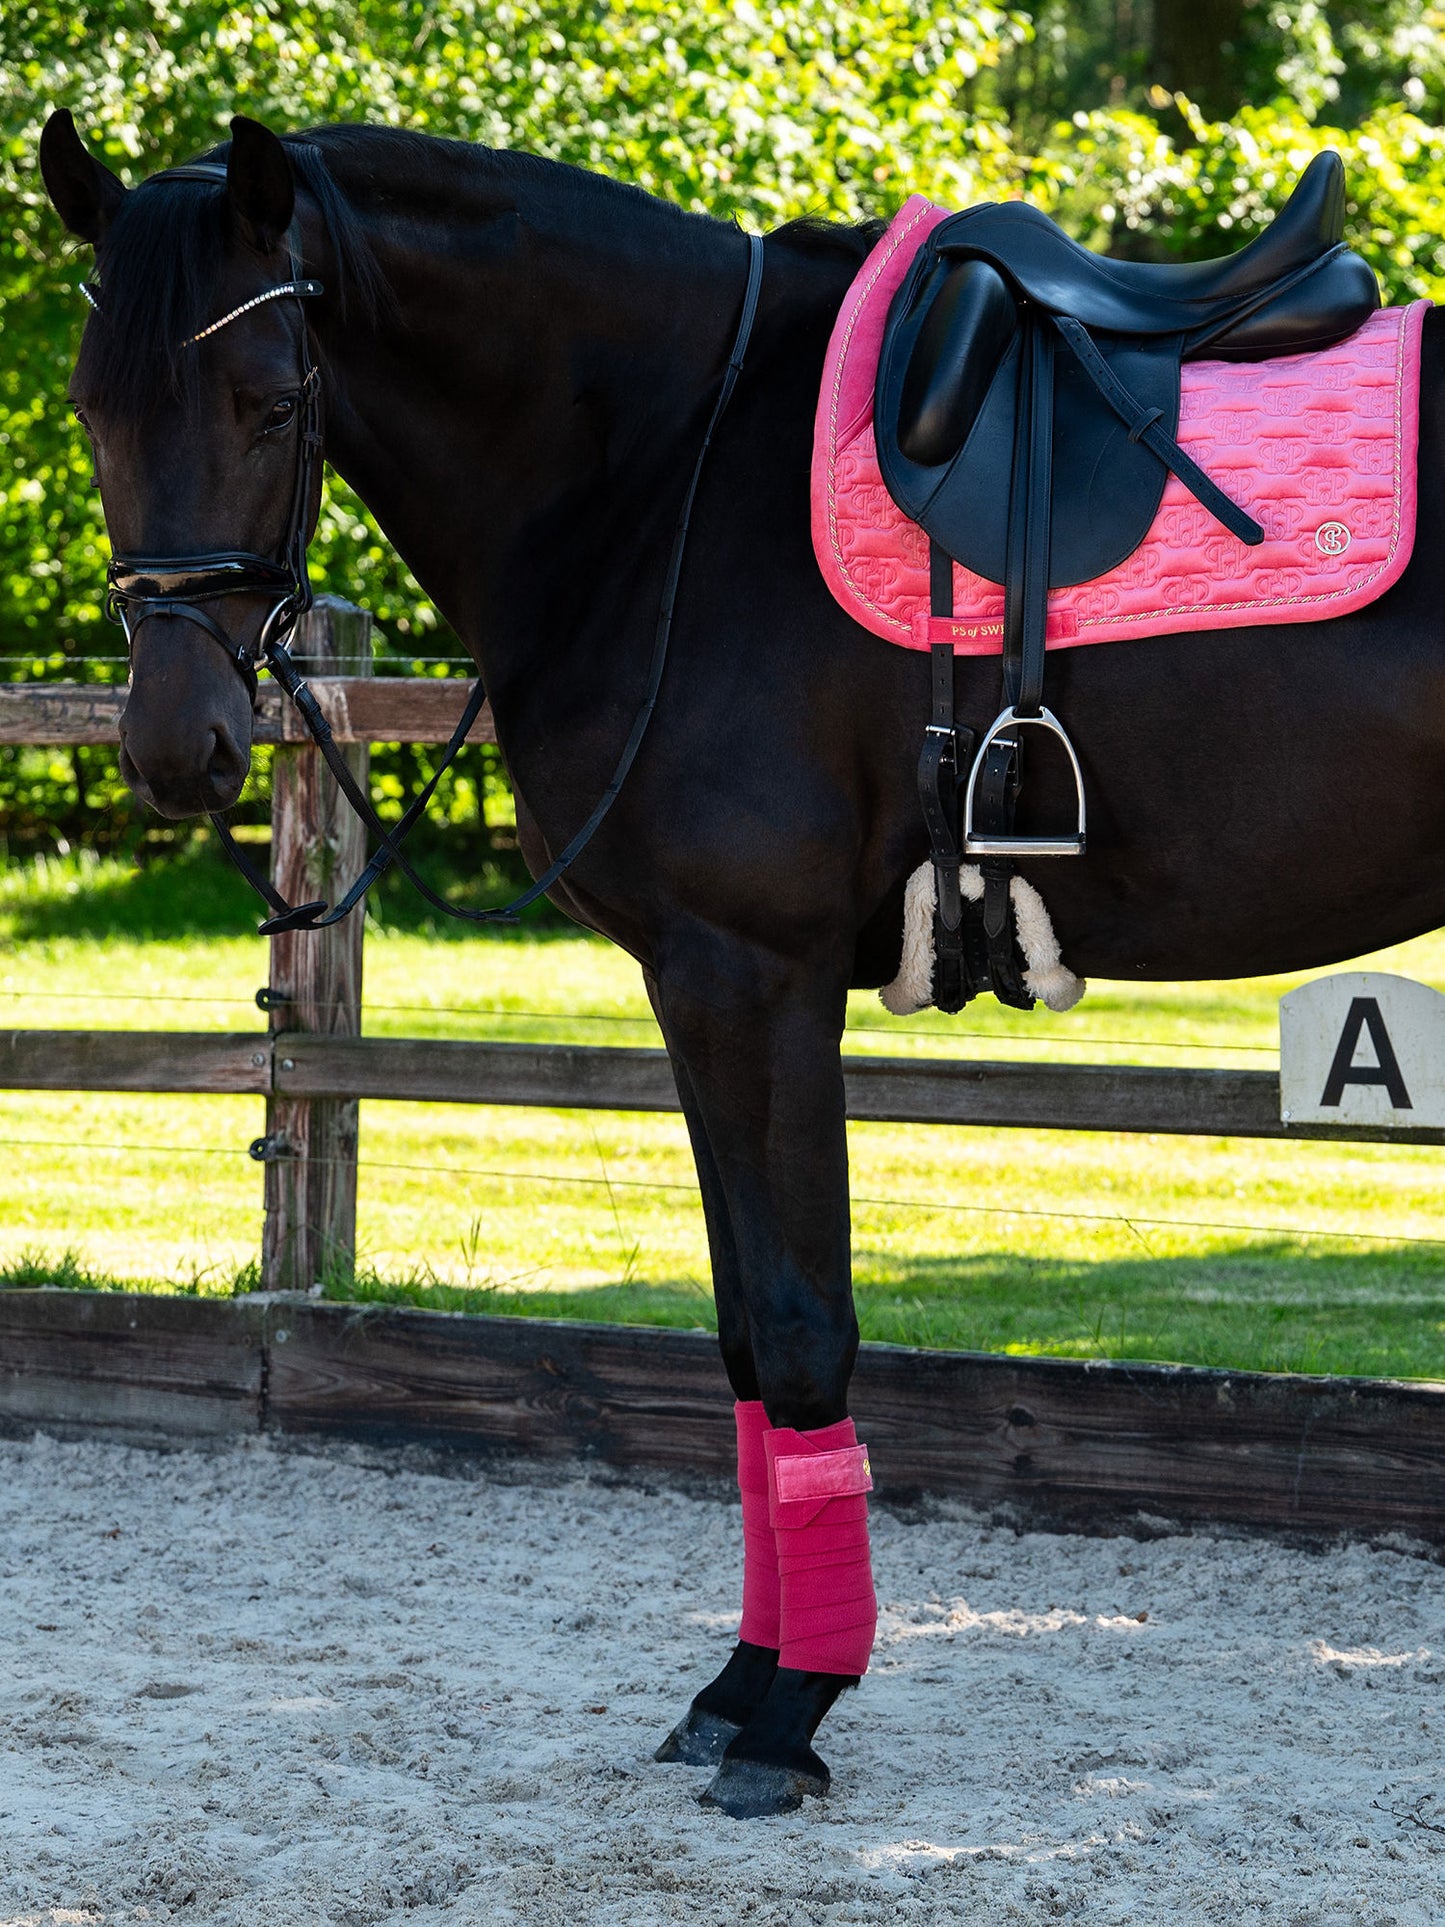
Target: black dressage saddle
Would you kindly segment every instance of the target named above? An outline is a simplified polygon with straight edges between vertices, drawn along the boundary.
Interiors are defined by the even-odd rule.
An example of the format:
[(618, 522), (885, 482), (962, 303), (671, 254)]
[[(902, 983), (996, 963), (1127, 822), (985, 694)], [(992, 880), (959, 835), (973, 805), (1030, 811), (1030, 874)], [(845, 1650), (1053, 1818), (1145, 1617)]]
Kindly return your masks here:
[[(931, 232), (894, 300), (881, 353), (875, 399), (876, 439), (882, 475), (899, 506), (960, 562), (991, 581), (1006, 583), (1010, 491), (1001, 481), (1015, 467), (1016, 426), (1030, 379), (1029, 334), (1070, 352), (1055, 359), (1051, 420), (1040, 424), (1050, 466), (1049, 587), (1088, 581), (1119, 564), (1142, 542), (1158, 508), (1167, 468), (1178, 470), (1177, 428), (1182, 360), (1202, 357), (1256, 360), (1326, 347), (1350, 334), (1380, 305), (1374, 274), (1362, 259), (1343, 246), (1344, 174), (1338, 154), (1318, 155), (1271, 226), (1231, 257), (1183, 265), (1124, 262), (1095, 255), (1070, 239), (1046, 215), (1023, 203), (988, 204), (954, 215)], [(1247, 540), (1248, 519), (1237, 515), (1225, 524)]]
[[(1324, 152), (1313, 160), (1271, 226), (1233, 256), (1177, 266), (1099, 257), (1068, 238), (1046, 215), (1022, 203), (984, 204), (942, 220), (922, 244), (890, 308), (877, 374), (873, 415), (880, 472), (897, 505), (931, 538), (933, 616), (953, 615), (952, 560), (1005, 588), (1002, 711), (979, 742), (954, 726), (952, 643), (934, 646), (933, 713), (919, 770), (937, 872), (940, 933), (959, 946), (959, 864), (963, 855), (984, 859), (984, 909), (993, 989), (1012, 1003), (1031, 1001), (1005, 966), (1008, 875), (1012, 858), (1082, 854), (1086, 838), (1082, 773), (1067, 734), (1042, 702), (1048, 590), (1097, 578), (1125, 560), (1145, 540), (1171, 471), (1241, 543), (1259, 544), (1263, 529), (1195, 464), (1177, 442), (1182, 362), (1192, 358), (1257, 360), (1324, 348), (1353, 333), (1380, 305), (1374, 273), (1342, 243), (1346, 185), (1339, 155)], [(1014, 835), (1014, 806), (1022, 776), (1022, 731), (1027, 724), (1049, 731), (1068, 753), (1077, 793), (1078, 823), (1058, 835)], [(962, 837), (957, 829), (959, 788), (964, 798)]]

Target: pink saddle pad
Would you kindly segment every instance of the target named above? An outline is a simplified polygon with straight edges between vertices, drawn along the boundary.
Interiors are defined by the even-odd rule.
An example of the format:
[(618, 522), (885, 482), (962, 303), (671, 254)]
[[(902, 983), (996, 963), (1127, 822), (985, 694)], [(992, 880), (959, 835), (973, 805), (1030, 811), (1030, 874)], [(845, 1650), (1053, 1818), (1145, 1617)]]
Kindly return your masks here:
[[(1329, 350), (1254, 363), (1198, 361), (1184, 365), (1179, 442), (1266, 530), (1265, 543), (1251, 549), (1224, 530), (1172, 475), (1145, 543), (1121, 565), (1090, 582), (1050, 593), (1048, 646), (1070, 646), (1188, 630), (1317, 620), (1359, 610), (1389, 588), (1408, 563), (1414, 539), (1421, 331), (1427, 300), (1377, 313), (1349, 339)], [(947, 212), (915, 195), (895, 218), (853, 282), (832, 332), (816, 418), (812, 476), (812, 528), (817, 559), (836, 599), (860, 624), (889, 641), (920, 649), (951, 638), (958, 655), (1001, 651), (1003, 588), (955, 564), (955, 620), (930, 618), (928, 538), (892, 501), (877, 466), (872, 416), (874, 381), (888, 308), (922, 240)]]

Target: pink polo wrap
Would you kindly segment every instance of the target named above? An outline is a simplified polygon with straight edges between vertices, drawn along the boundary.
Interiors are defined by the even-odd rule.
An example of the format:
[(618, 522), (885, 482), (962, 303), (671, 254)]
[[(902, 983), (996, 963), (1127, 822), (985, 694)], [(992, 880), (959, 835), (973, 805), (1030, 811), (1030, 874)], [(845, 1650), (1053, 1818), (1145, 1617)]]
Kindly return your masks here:
[(770, 1517), (769, 1484), (765, 1438), (771, 1429), (761, 1401), (738, 1401), (735, 1405), (738, 1481), (742, 1504), (744, 1544), (744, 1574), (742, 1616), (738, 1638), (772, 1650), (779, 1647), (780, 1594), (776, 1540)]
[(779, 1665), (791, 1669), (856, 1676), (866, 1673), (876, 1628), (877, 1610), (872, 1580), (866, 1496), (873, 1486), (866, 1448), (858, 1444), (853, 1419), (808, 1432), (776, 1427), (765, 1438), (781, 1596)]

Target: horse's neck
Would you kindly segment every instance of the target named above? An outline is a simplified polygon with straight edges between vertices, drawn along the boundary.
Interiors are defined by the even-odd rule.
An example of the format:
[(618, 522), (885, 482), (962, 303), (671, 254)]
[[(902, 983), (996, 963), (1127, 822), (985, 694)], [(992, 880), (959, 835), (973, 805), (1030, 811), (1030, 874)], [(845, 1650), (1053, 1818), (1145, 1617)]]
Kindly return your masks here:
[(691, 217), (600, 179), (514, 157), (479, 153), (474, 180), (462, 171), (408, 215), (404, 188), (373, 223), (373, 241), (395, 304), (375, 330), (342, 329), (330, 347), (335, 367), (327, 455), (366, 503), (426, 589), (499, 684), (509, 679), (515, 657), (542, 628), (557, 646), (595, 589), (602, 565), (623, 550), (637, 558), (666, 543), (711, 393), (720, 377), (743, 293), (747, 256), (741, 235), (719, 223)]

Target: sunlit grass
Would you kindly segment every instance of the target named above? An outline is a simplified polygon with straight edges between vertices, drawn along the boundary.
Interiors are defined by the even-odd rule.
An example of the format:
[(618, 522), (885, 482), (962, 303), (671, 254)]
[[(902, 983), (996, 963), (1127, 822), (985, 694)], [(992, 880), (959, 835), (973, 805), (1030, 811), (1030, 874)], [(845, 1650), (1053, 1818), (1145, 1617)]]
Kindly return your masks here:
[[(1295, 1144), (863, 1124), (851, 1127), (855, 1268), (865, 1337), (929, 1345), (1445, 1377), (1445, 1249), (1437, 1150), (1389, 1145)], [(493, 1309), (696, 1326), (712, 1325), (706, 1245), (685, 1132), (678, 1117), (369, 1102), (362, 1109), (358, 1278), (327, 1289), (454, 1309)], [(67, 1093), (0, 1093), (0, 1282), (133, 1283), (164, 1290), (225, 1291), (254, 1284), (263, 1173), (245, 1154), (264, 1121), (260, 1099)], [(183, 905), (173, 878), (70, 865), (0, 878), (0, 1022), (20, 1027), (262, 1030), (253, 992), (266, 980), (266, 945), (249, 931), (252, 913), (230, 883), (186, 869)], [(657, 1045), (637, 968), (621, 952), (567, 933), (462, 938), (373, 928), (366, 941), (365, 1028), (372, 1034)], [(895, 1024), (868, 993), (854, 996), (847, 1049), (892, 1054), (1272, 1066), (1279, 996), (1293, 978), (1220, 985), (1100, 985), (1067, 1017), (1007, 1012), (985, 999), (954, 1020), (926, 1015)], [(1445, 937), (1430, 936), (1370, 962), (1445, 987)]]

